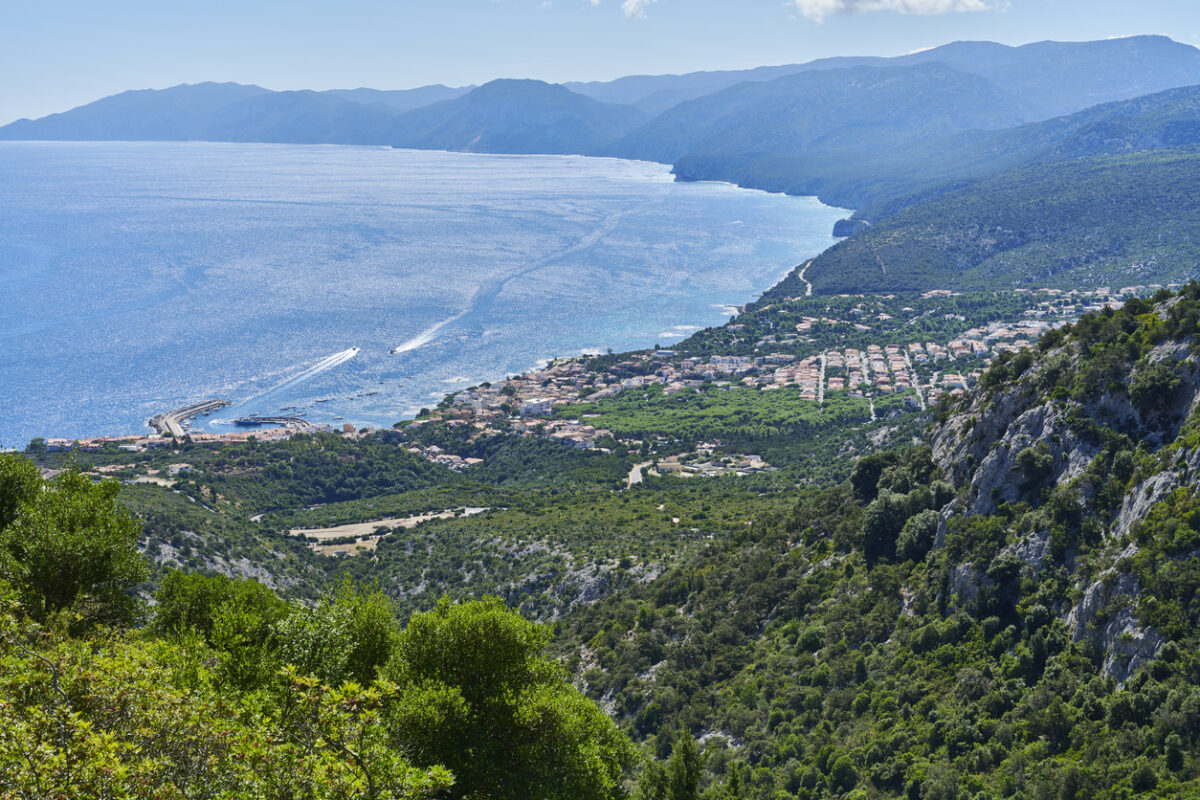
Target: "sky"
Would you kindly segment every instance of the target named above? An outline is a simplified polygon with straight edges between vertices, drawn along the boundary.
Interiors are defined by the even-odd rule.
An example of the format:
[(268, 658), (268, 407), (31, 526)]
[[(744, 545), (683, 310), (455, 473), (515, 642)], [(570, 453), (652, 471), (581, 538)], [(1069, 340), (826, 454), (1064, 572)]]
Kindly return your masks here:
[(1161, 34), (1200, 47), (1200, 2), (1189, 0), (207, 0), (0, 0), (0, 123), (62, 111), (127, 89), (157, 88), (209, 80), (257, 84), (271, 89), (408, 88), (435, 83), (467, 86), (506, 76), (552, 81), (607, 80), (630, 74), (659, 74), (795, 63), (836, 55), (898, 55), (956, 40), (989, 40), (1015, 45), (1041, 40), (1080, 41), (1139, 34)]

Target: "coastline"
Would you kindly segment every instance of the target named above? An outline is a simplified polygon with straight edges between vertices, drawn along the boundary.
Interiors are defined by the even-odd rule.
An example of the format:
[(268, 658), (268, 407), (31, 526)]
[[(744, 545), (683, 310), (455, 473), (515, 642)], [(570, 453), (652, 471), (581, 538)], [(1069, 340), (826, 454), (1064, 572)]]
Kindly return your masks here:
[[(658, 188), (646, 188), (651, 204), (673, 204), (677, 196), (725, 210), (713, 215), (702, 206), (688, 207), (669, 220), (672, 227), (664, 230), (662, 238), (643, 238), (645, 223), (627, 230), (623, 223), (618, 240), (624, 248), (641, 246), (640, 260), (625, 266), (605, 252), (599, 269), (584, 278), (591, 281), (611, 281), (614, 286), (626, 281), (625, 270), (631, 270), (631, 291), (640, 293), (649, 281), (662, 279), (654, 299), (680, 297), (680, 303), (655, 307), (655, 321), (639, 320), (637, 304), (630, 304), (627, 310), (602, 305), (604, 323), (595, 325), (601, 336), (578, 335), (579, 324), (574, 324), (570, 336), (543, 336), (553, 317), (535, 317), (533, 346), (523, 342), (518, 349), (508, 348), (507, 339), (494, 340), (517, 358), (496, 369), (494, 362), (502, 362), (505, 356), (479, 365), (485, 368), (476, 374), (462, 358), (453, 371), (429, 368), (432, 358), (443, 359), (439, 349), (449, 348), (454, 337), (487, 335), (489, 321), (472, 319), (453, 326), (444, 316), (431, 326), (427, 323), (406, 337), (383, 332), (379, 342), (352, 331), (339, 341), (328, 336), (337, 329), (329, 326), (318, 353), (301, 352), (287, 353), (287, 362), (297, 366), (314, 363), (321, 357), (352, 344), (363, 346), (363, 354), (349, 367), (321, 381), (341, 384), (331, 389), (313, 386), (311, 392), (344, 399), (348, 410), (328, 411), (338, 400), (309, 413), (320, 421), (328, 422), (330, 412), (362, 424), (384, 425), (385, 418), (393, 422), (409, 416), (420, 407), (435, 404), (460, 385), (518, 373), (550, 358), (570, 356), (589, 347), (603, 351), (632, 352), (649, 348), (654, 344), (675, 345), (696, 331), (726, 323), (732, 305), (746, 306), (789, 275), (795, 263), (832, 244), (825, 222), (845, 213), (844, 209), (831, 209), (816, 202), (776, 205), (761, 199), (744, 204), (726, 194), (724, 190), (676, 195), (661, 186), (687, 182), (672, 179), (662, 163), (554, 155), (548, 160), (577, 162), (600, 161), (628, 164), (630, 171), (595, 170), (595, 176), (606, 182), (601, 191), (611, 192), (611, 186), (622, 192), (630, 180), (648, 180)], [(74, 370), (65, 375), (67, 382), (59, 392), (42, 380), (31, 381), (24, 368), (11, 370), (8, 376), (26, 398), (23, 404), (14, 405), (4, 427), (8, 432), (3, 444), (19, 447), (35, 436), (99, 437), (107, 435), (138, 436), (150, 431), (144, 426), (150, 417), (186, 403), (216, 397), (243, 402), (278, 387), (269, 383), (259, 358), (236, 363), (236, 370), (214, 373), (211, 357), (190, 362), (167, 382), (159, 380), (154, 385), (159, 391), (146, 391), (146, 380), (127, 381), (122, 372), (108, 371), (106, 382), (95, 381), (95, 392), (88, 389), (89, 370)], [(375, 364), (364, 363), (364, 355), (376, 361), (382, 360), (380, 345), (387, 343), (382, 353), (399, 348), (409, 354), (423, 344), (426, 354), (415, 358), (412, 371), (422, 370), (418, 381), (403, 380), (404, 389), (394, 388), (392, 379), (378, 401), (355, 399), (367, 389), (381, 388), (374, 379), (388, 376), (379, 374)], [(693, 275), (687, 248), (678, 248), (680, 231), (686, 236), (688, 225), (698, 231), (713, 231), (714, 235), (703, 240), (717, 244), (735, 243), (735, 247), (707, 247), (708, 260), (697, 265)], [(554, 181), (546, 191), (565, 192), (566, 181), (592, 175), (581, 167), (559, 170), (549, 166)], [(155, 164), (171, 157), (171, 147), (187, 147), (189, 151), (210, 152), (204, 143), (157, 143)], [(725, 183), (729, 192), (738, 195), (765, 195), (769, 193)], [(255, 145), (256, 149), (281, 148), (303, 158), (307, 147), (265, 145)], [(547, 273), (538, 273), (525, 280), (520, 289), (523, 294)], [(531, 157), (481, 154), (499, 161), (522, 161)], [(502, 335), (516, 341), (510, 313)], [(562, 272), (551, 275), (550, 291), (557, 292)], [(50, 342), (39, 347), (52, 358), (58, 352)], [(745, 229), (722, 227), (731, 219), (738, 223), (746, 219)], [(273, 366), (274, 381), (291, 378)], [(468, 379), (449, 386), (444, 378), (462, 376)], [(321, 152), (340, 152), (341, 146), (320, 146)], [(220, 153), (240, 147), (235, 144), (221, 144)], [(572, 259), (584, 263), (593, 256), (585, 253)], [(428, 164), (430, 170), (442, 170), (441, 160)], [(134, 239), (124, 246), (133, 254), (138, 241)], [(78, 407), (88, 412), (72, 417), (71, 409)], [(287, 406), (294, 401), (281, 397), (276, 405)], [(287, 328), (273, 339), (286, 342)], [(496, 345), (489, 343), (472, 348), (478, 352)], [(131, 145), (117, 147), (127, 153), (138, 148)], [(408, 362), (395, 367), (408, 373)], [(641, 174), (653, 164), (654, 175)], [(263, 347), (263, 352), (279, 347), (274, 344)], [(799, 223), (794, 226), (787, 222), (788, 215)], [(409, 151), (423, 157), (429, 151)], [(655, 251), (666, 247), (665, 258)], [(21, 350), (15, 349), (10, 352), (20, 358)], [(109, 338), (119, 345), (120, 335)], [(381, 330), (398, 326), (389, 322)], [(220, 427), (198, 429), (206, 433)], [(722, 269), (731, 279), (719, 277)], [(192, 280), (206, 279), (202, 273)], [(653, 273), (642, 264), (654, 266)], [(77, 150), (79, 143), (67, 143)], [(362, 318), (371, 313), (364, 308)], [(352, 156), (360, 163), (363, 156)], [(352, 150), (371, 150), (352, 146)], [(127, 363), (138, 364), (135, 357)], [(465, 154), (447, 154), (456, 158)], [(506, 302), (512, 302), (506, 290)]]
[[(443, 393), (439, 399), (439, 404), (444, 404), (471, 387), (514, 379), (519, 379), (547, 368), (560, 361), (569, 361), (609, 354), (619, 357), (625, 357), (653, 352), (654, 346), (616, 352), (610, 348), (588, 347), (573, 355), (553, 355), (540, 358), (531, 366), (520, 372), (487, 376), (478, 379), (462, 377), (457, 379), (468, 386)], [(358, 431), (360, 426), (347, 422), (343, 429), (335, 429), (329, 426), (312, 426), (313, 430), (300, 430), (283, 426), (255, 428), (250, 430), (223, 432), (197, 431), (186, 430), (185, 435), (190, 437), (193, 442), (220, 445), (245, 443), (252, 438), (259, 441), (278, 441), (300, 433), (324, 432), (349, 433), (345, 427)], [(72, 438), (47, 435), (36, 437), (45, 440), (51, 452), (77, 449), (85, 451), (98, 449), (107, 443), (131, 443), (146, 448), (161, 446), (172, 440), (168, 437), (146, 432), (130, 433), (108, 433)], [(812, 262), (812, 258), (788, 268), (784, 275), (760, 293), (757, 299), (737, 308), (738, 313), (719, 325), (707, 326), (685, 325), (692, 330), (675, 342), (662, 345), (668, 348), (679, 345), (698, 333), (708, 329), (724, 327), (735, 322), (737, 315), (767, 294), (795, 271)], [(411, 423), (419, 417), (419, 409), (392, 422), (393, 427)], [(458, 317), (433, 325), (434, 332)], [(153, 427), (148, 419), (146, 428)], [(424, 337), (430, 330), (415, 338)], [(726, 310), (734, 307), (722, 306)]]

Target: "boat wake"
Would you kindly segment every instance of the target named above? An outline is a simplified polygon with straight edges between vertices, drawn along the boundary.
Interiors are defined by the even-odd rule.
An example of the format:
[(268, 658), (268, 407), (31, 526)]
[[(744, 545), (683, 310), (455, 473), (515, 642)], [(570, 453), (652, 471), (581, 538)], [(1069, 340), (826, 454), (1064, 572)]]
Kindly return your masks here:
[(388, 354), (395, 355), (405, 353), (419, 348), (427, 344), (433, 340), (441, 329), (463, 317), (466, 312), (441, 321), (428, 328), (417, 336), (391, 349)]
[(354, 358), (359, 353), (360, 347), (352, 347), (348, 349), (332, 354), (326, 357), (295, 375), (279, 383), (247, 401), (259, 399), (278, 391), (304, 382), (339, 366)]

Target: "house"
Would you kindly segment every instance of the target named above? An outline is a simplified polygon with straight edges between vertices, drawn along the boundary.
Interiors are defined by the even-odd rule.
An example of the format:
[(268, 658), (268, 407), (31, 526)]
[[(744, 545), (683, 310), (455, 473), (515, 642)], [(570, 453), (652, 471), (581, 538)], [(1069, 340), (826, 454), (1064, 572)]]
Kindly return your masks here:
[(528, 399), (520, 404), (519, 409), (520, 414), (524, 416), (548, 416), (552, 413), (553, 407), (553, 398), (545, 397), (538, 397)]

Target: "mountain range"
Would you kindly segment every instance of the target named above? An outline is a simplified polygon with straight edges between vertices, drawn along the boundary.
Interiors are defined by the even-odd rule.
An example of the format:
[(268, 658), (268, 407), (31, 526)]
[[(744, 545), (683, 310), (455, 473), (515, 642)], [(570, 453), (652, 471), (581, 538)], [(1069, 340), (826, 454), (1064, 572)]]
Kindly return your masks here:
[[(1179, 176), (1193, 174), (1200, 137), (1200, 50), (1163, 37), (1149, 36), (1080, 43), (1042, 42), (1015, 48), (989, 42), (959, 42), (895, 58), (837, 58), (754, 70), (628, 77), (605, 83), (552, 84), (533, 80), (498, 80), (476, 87), (429, 86), (410, 90), (271, 91), (257, 86), (209, 83), (127, 92), (37, 120), (21, 120), (0, 128), (0, 139), (109, 140), (196, 140), (238, 142), (330, 143), (489, 153), (585, 154), (669, 163), (679, 180), (719, 180), (770, 191), (817, 196), (828, 204), (857, 210), (834, 232), (852, 239), (820, 256), (808, 278), (816, 291), (916, 291), (948, 285), (992, 286), (1078, 280), (1084, 265), (1097, 280), (1174, 279), (1199, 232), (1187, 216), (1192, 207)], [(1081, 244), (1076, 224), (1055, 228), (1046, 221), (1069, 213), (1092, 222), (1092, 235)], [(775, 290), (785, 295), (802, 289), (795, 274)], [(1136, 155), (1164, 149), (1169, 155)]]
[(275, 92), (256, 86), (208, 83), (126, 92), (37, 120), (20, 120), (0, 128), (0, 139), (81, 140), (179, 140), (359, 144), (501, 153), (572, 153), (648, 159), (674, 164), (680, 178), (731, 180), (752, 187), (812, 194), (837, 186), (831, 201), (857, 206), (865, 199), (841, 184), (861, 178), (857, 165), (874, 163), (898, 148), (909, 158), (930, 156), (914, 148), (921, 143), (971, 131), (994, 131), (1071, 114), (1093, 106), (1200, 83), (1200, 49), (1152, 36), (1083, 43), (1042, 42), (1015, 48), (989, 42), (959, 42), (896, 58), (838, 58), (751, 70), (628, 77), (609, 82), (554, 85), (538, 81), (499, 80), (480, 87), (429, 86), (400, 92), (369, 89)]

